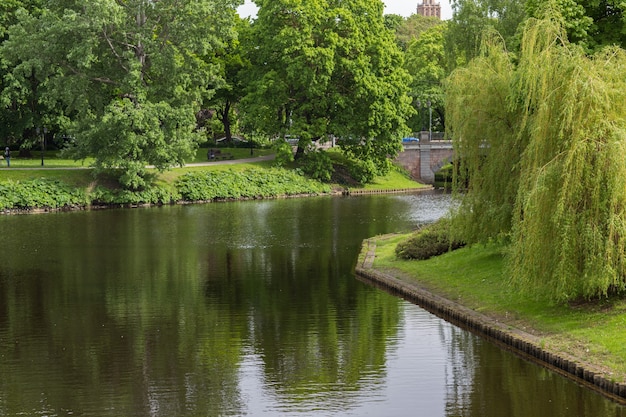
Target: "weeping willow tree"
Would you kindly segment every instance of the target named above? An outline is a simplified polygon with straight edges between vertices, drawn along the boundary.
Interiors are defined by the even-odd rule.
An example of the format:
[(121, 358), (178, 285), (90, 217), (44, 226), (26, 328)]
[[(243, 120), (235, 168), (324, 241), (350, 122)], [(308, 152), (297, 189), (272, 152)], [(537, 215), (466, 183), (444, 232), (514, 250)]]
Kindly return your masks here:
[(446, 81), (446, 116), (448, 120), (448, 133), (452, 136), (459, 163), (455, 183), (470, 187), (462, 200), (452, 228), (460, 234), (459, 238), (469, 243), (483, 242), (495, 238), (505, 238), (510, 231), (514, 205), (517, 192), (522, 144), (518, 135), (520, 118), (515, 107), (509, 104), (514, 84), (515, 67), (502, 39), (497, 33), (492, 32), (485, 35), (480, 56), (471, 61), (468, 66), (456, 70)]
[(534, 288), (548, 294), (557, 301), (580, 297), (595, 297), (623, 291), (626, 286), (626, 57), (621, 49), (609, 49), (592, 57), (586, 56), (581, 49), (568, 43), (561, 26), (551, 20), (531, 21), (526, 29), (515, 88), (516, 96), (523, 109), (522, 130), (528, 134), (529, 141), (522, 156), (519, 188), (514, 216), (510, 265), (511, 277), (521, 288)]
[[(505, 235), (511, 240), (508, 267), (512, 283), (519, 288), (560, 301), (581, 297), (590, 298), (625, 291), (626, 284), (626, 56), (620, 48), (608, 49), (592, 57), (586, 56), (579, 47), (569, 44), (557, 19), (527, 21), (517, 65), (513, 66), (506, 53), (492, 48), (466, 70), (454, 74), (449, 83), (448, 104), (455, 117), (448, 116), (459, 155), (467, 160), (465, 166), (470, 187), (459, 214), (460, 230), (475, 242)], [(487, 114), (489, 118), (481, 122), (467, 120)], [(498, 92), (498, 99), (488, 96)]]

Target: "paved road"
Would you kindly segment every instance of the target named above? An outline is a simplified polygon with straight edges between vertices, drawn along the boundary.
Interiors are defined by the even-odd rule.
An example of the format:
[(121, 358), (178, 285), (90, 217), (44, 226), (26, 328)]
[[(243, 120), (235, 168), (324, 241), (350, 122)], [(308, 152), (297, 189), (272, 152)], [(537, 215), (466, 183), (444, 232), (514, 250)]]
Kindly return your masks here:
[[(257, 162), (271, 160), (275, 159), (275, 154), (270, 155), (249, 158), (226, 160), (209, 161), (198, 163), (190, 163), (185, 165), (185, 167), (219, 165), (229, 165), (241, 163)], [(44, 167), (36, 166), (38, 167), (13, 167), (7, 168), (5, 163), (4, 165), (0, 165), (0, 171), (4, 169), (17, 170), (73, 170), (92, 169), (89, 167), (46, 167), (44, 164)], [(148, 166), (148, 168), (154, 168), (154, 166)], [(176, 166), (172, 169), (181, 168)]]

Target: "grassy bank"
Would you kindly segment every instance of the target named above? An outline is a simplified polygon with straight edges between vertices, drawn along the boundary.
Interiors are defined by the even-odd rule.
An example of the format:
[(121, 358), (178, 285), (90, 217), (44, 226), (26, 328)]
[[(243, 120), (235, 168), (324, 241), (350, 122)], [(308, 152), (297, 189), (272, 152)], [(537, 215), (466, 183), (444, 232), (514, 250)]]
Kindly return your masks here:
[(410, 189), (427, 187), (427, 186), (416, 182), (408, 177), (408, 175), (399, 168), (394, 168), (386, 175), (377, 177), (370, 183), (355, 187), (349, 187), (350, 189), (363, 190), (379, 190)]
[(626, 380), (626, 335), (623, 331), (626, 321), (626, 301), (618, 299), (608, 299), (586, 303), (573, 303), (566, 305), (552, 305), (544, 300), (525, 297), (509, 286), (506, 278), (503, 259), (504, 248), (496, 245), (465, 248), (424, 261), (407, 261), (397, 260), (394, 252), (396, 245), (409, 235), (397, 235), (392, 237), (376, 238), (376, 257), (373, 268), (390, 272), (404, 280), (424, 287), (431, 291), (488, 316), (538, 337), (542, 347), (550, 350), (567, 353), (603, 372), (609, 380), (621, 382)]
[[(54, 169), (42, 169), (40, 164), (12, 159), (11, 168), (0, 168), (0, 210), (43, 208), (83, 207), (90, 205), (116, 205), (167, 204), (178, 201), (203, 201), (248, 198), (263, 198), (302, 194), (326, 194), (345, 188), (338, 184), (325, 184), (299, 176), (291, 169), (276, 169), (272, 161), (265, 160), (236, 162), (237, 160), (251, 158), (250, 150), (241, 148), (222, 148), (220, 152), (228, 154), (229, 163), (207, 162), (205, 149), (198, 150), (195, 160), (190, 163), (206, 162), (202, 165), (177, 168), (161, 173), (153, 169), (153, 185), (141, 191), (133, 192), (120, 189), (115, 182), (104, 176), (94, 177), (92, 169), (87, 169), (79, 162), (53, 159), (51, 154), (45, 162), (44, 168), (58, 168)], [(376, 179), (373, 183), (359, 188), (364, 190), (405, 189), (417, 188), (422, 186), (411, 180), (399, 169), (394, 169), (387, 175)], [(264, 149), (255, 149), (253, 157), (268, 155), (272, 151)]]

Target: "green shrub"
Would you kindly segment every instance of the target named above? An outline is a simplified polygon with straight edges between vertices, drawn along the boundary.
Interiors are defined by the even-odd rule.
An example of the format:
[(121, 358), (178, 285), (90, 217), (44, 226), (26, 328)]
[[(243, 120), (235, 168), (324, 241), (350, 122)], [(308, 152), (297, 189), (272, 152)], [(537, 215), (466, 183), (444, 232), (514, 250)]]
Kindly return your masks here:
[(169, 204), (180, 199), (180, 195), (176, 191), (172, 192), (164, 187), (150, 186), (140, 191), (135, 191), (123, 189), (119, 190), (113, 190), (102, 187), (97, 187), (89, 196), (93, 205), (117, 205), (140, 204)]
[(331, 191), (329, 186), (302, 176), (293, 171), (280, 168), (274, 168), (267, 170), (253, 169), (241, 172), (233, 171), (217, 171), (191, 172), (184, 175), (177, 180), (175, 185), (183, 200), (192, 201), (204, 201), (245, 198), (264, 198), (284, 195), (313, 194), (327, 193)]
[(353, 178), (361, 184), (366, 184), (372, 182), (379, 173), (377, 168), (374, 162), (370, 160), (363, 160), (349, 159), (347, 162), (347, 168), (352, 178)]
[(398, 244), (395, 250), (396, 256), (401, 259), (410, 260), (410, 259), (423, 260), (463, 247), (465, 243), (450, 239), (450, 222), (446, 219), (442, 219), (435, 223), (424, 227), (418, 231), (408, 239)]
[(22, 209), (43, 208), (56, 209), (74, 206), (84, 206), (88, 204), (87, 198), (84, 192), (81, 190), (73, 188), (57, 180), (41, 179), (35, 179), (26, 181), (5, 181), (0, 184), (0, 210), (15, 209)]
[(283, 140), (284, 141), (280, 141), (275, 145), (276, 149), (275, 165), (279, 167), (283, 167), (293, 162), (294, 158), (292, 147), (289, 143)]
[(333, 173), (333, 164), (331, 159), (326, 152), (319, 150), (313, 150), (306, 152), (300, 163), (302, 171), (310, 178), (325, 182), (329, 182)]

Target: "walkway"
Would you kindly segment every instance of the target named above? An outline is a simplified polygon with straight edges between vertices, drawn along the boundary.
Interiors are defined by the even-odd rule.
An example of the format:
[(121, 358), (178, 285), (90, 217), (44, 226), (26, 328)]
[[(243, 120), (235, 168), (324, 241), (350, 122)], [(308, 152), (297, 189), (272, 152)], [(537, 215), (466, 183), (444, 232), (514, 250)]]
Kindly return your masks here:
[[(249, 163), (267, 161), (275, 159), (275, 154), (248, 158), (227, 160), (223, 160), (209, 161), (197, 163), (190, 163), (183, 166), (182, 168), (187, 167), (216, 165), (229, 165), (243, 163)], [(90, 167), (46, 167), (44, 164), (43, 168), (39, 166), (35, 167), (12, 167), (8, 168), (4, 165), (0, 167), (0, 172), (4, 169), (17, 170), (74, 170), (93, 169)], [(175, 166), (171, 169), (177, 169), (182, 167)], [(153, 164), (146, 167), (149, 168), (154, 168)]]

